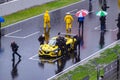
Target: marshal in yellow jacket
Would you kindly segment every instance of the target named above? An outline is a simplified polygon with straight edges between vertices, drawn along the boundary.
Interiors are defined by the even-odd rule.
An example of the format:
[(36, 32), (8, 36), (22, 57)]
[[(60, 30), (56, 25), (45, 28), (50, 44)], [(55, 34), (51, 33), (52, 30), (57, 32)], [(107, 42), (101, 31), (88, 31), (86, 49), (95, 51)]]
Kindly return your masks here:
[(66, 24), (66, 31), (67, 33), (69, 28), (71, 33), (72, 23), (74, 20), (72, 16), (71, 17), (70, 13), (66, 13), (68, 14), (64, 17), (64, 20)]
[(44, 14), (44, 27), (45, 29), (47, 25), (49, 29), (50, 27), (50, 16), (48, 11), (46, 9), (46, 12)]

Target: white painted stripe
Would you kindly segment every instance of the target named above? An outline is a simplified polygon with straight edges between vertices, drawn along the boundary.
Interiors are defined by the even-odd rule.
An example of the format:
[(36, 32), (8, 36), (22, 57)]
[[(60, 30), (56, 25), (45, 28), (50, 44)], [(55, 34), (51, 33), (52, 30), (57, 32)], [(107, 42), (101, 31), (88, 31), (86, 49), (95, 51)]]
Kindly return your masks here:
[(35, 57), (39, 55), (37, 54), (33, 56), (28, 59), (33, 59)]
[[(113, 29), (105, 29), (108, 31), (117, 31), (119, 29), (117, 28)], [(100, 30), (99, 27), (100, 29), (100, 25), (96, 27), (95, 26), (94, 30)]]
[(54, 59), (53, 62), (54, 62), (62, 58), (62, 55), (61, 57)]
[(89, 14), (94, 12), (94, 10), (93, 10), (89, 12)]
[(14, 36), (4, 36), (6, 37), (15, 38), (19, 38), (24, 39), (24, 37)]
[(22, 30), (23, 29), (18, 29), (20, 30), (17, 30), (13, 32), (9, 33), (3, 36), (7, 37), (16, 38), (20, 38), (24, 39), (34, 35), (39, 33), (40, 31), (35, 32), (24, 37), (14, 36), (10, 36), (10, 35), (18, 32)]
[(40, 59), (36, 59), (32, 58), (31, 60), (38, 61), (40, 61)]
[(63, 71), (47, 79), (48, 80), (50, 80), (61, 75), (62, 74), (68, 72), (68, 71), (73, 69), (74, 68), (79, 66), (80, 65), (84, 64), (85, 62), (86, 61), (87, 61), (93, 57), (93, 58), (97, 56), (94, 56), (104, 51), (105, 49), (113, 47), (115, 44), (120, 43), (120, 40), (119, 40), (117, 41), (116, 41), (104, 48), (98, 51), (84, 59), (77, 63), (69, 67)]
[(100, 26), (100, 25), (96, 27), (93, 29), (96, 30), (101, 27)]
[(12, 34), (16, 33), (22, 30), (23, 29), (18, 29), (20, 30), (17, 30), (13, 32), (9, 33), (3, 36), (8, 36)]
[[(42, 14), (32, 17), (26, 19), (15, 23), (9, 25), (1, 28), (2, 29), (9, 27), (13, 27), (11, 26), (14, 25), (28, 20), (38, 17), (43, 15), (43, 12)], [(58, 10), (61, 9), (74, 5), (78, 3), (80, 3), (86, 0), (80, 0), (80, 1), (69, 5), (64, 7), (53, 10), (50, 11), (50, 13)]]
[(34, 35), (39, 33), (41, 31), (36, 31), (38, 32), (35, 32), (24, 37), (25, 38), (27, 38)]
[(69, 12), (70, 13), (78, 10), (79, 9), (76, 9), (66, 12), (67, 14)]

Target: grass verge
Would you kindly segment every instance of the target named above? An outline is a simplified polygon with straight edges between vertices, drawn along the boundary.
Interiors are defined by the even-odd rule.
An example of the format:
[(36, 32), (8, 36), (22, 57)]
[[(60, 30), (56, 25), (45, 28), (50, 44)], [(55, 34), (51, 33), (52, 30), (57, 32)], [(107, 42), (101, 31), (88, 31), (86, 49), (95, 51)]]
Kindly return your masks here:
[(15, 23), (19, 21), (24, 20), (31, 17), (38, 15), (39, 15), (45, 12), (45, 10), (50, 10), (48, 11), (53, 10), (64, 6), (77, 2), (81, 0), (56, 0), (42, 5), (32, 7), (18, 12), (5, 16), (3, 16), (5, 20), (5, 21), (6, 22), (2, 23), (2, 27)]
[(97, 73), (95, 64), (92, 62), (96, 61), (97, 65), (98, 63), (100, 67), (100, 73), (102, 76), (104, 72), (103, 69), (104, 66), (109, 64), (117, 58), (117, 56), (114, 51), (115, 50), (117, 50), (120, 55), (120, 45), (116, 45), (115, 47), (111, 48), (110, 48), (106, 50), (102, 53), (101, 52), (100, 57), (95, 58), (91, 60), (87, 63), (81, 66), (80, 66), (73, 70), (68, 72), (68, 73), (65, 74), (57, 78), (59, 79), (56, 80), (63, 80), (67, 78), (68, 78), (69, 75), (71, 75), (72, 80), (82, 80), (85, 76), (89, 75), (90, 76), (90, 80), (98, 80), (96, 79), (97, 77), (96, 73)]

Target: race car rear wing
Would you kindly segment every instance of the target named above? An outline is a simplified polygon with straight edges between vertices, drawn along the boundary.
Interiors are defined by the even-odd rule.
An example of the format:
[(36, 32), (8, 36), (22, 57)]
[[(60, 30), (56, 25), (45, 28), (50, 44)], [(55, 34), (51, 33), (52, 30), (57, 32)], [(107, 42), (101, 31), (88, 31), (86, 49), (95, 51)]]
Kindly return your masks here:
[(69, 36), (73, 37), (77, 35), (78, 34), (74, 34), (64, 33), (60, 33), (59, 31), (58, 35)]

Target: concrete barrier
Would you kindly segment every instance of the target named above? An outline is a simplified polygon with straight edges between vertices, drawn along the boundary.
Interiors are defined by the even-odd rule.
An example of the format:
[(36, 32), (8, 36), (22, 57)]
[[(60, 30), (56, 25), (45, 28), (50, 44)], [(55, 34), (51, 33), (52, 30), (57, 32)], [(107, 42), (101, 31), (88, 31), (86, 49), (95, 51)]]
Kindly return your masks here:
[(33, 6), (44, 4), (48, 2), (55, 1), (53, 0), (12, 0), (14, 1), (5, 2), (7, 3), (0, 4), (0, 16), (4, 16), (10, 14), (11, 14), (18, 11), (23, 10), (27, 8), (29, 8)]

